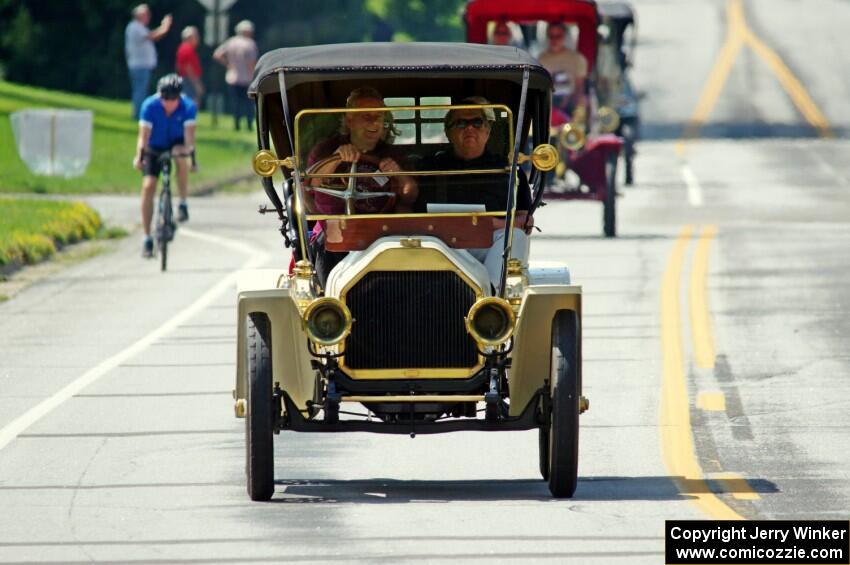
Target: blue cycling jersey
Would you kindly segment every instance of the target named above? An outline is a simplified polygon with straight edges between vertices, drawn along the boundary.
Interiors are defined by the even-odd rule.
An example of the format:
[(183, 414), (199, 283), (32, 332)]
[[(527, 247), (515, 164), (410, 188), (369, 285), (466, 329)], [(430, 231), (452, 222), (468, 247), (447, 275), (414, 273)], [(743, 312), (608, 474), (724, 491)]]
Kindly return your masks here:
[(161, 102), (159, 93), (146, 98), (141, 106), (140, 113), (140, 124), (150, 128), (151, 132), (149, 140), (149, 146), (154, 149), (161, 150), (170, 149), (173, 145), (183, 142), (185, 125), (195, 125), (197, 109), (193, 101), (185, 95), (181, 95), (180, 102), (175, 110), (170, 116), (166, 116), (165, 109)]

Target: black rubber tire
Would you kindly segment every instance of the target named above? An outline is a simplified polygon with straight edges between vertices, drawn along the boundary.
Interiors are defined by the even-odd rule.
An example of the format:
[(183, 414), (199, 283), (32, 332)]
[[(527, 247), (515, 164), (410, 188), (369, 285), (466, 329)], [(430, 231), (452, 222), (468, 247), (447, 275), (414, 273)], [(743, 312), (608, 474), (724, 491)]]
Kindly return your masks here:
[(606, 181), (606, 186), (605, 197), (603, 203), (603, 223), (604, 235), (607, 237), (616, 237), (616, 174), (618, 157), (618, 153), (611, 153), (607, 156), (605, 165)]
[(269, 320), (265, 314), (252, 314), (247, 321), (247, 350), (248, 372), (246, 431), (246, 456), (247, 490), (252, 501), (268, 501), (274, 493), (274, 466), (273, 421), (271, 337)]
[(581, 388), (578, 364), (579, 360), (579, 331), (577, 315), (572, 310), (558, 311), (553, 321), (550, 383), (551, 405), (552, 409), (549, 433), (549, 464), (548, 483), (551, 494), (557, 498), (571, 498), (577, 487), (579, 443), (579, 400)]
[(158, 244), (160, 253), (161, 271), (166, 271), (167, 267), (168, 248), (170, 227), (172, 220), (172, 204), (170, 191), (163, 191), (160, 196), (160, 201), (157, 225), (157, 232), (159, 236)]

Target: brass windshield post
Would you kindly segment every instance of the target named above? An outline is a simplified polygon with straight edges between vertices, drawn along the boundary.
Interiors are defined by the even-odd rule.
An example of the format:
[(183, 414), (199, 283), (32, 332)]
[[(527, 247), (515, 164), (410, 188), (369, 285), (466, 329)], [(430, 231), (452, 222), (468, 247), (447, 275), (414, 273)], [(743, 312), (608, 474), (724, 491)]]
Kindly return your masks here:
[[(306, 244), (307, 230), (307, 225), (305, 211), (302, 204), (303, 198), (303, 190), (299, 168), (296, 165), (293, 170), (293, 174), (295, 181), (295, 210), (298, 220), (298, 234), (302, 260), (303, 259), (311, 260), (308, 252), (308, 248)], [(278, 73), (278, 80), (283, 111), (284, 123), (291, 149), (295, 147), (294, 138), (293, 133), (285, 81), (284, 72), (282, 68)]]
[(514, 143), (511, 160), (511, 171), (509, 178), (506, 225), (505, 226), (505, 244), (503, 253), (498, 296), (504, 297), (506, 293), (507, 273), (507, 266), (512, 247), (513, 232), (516, 213), (516, 208), (518, 184), (518, 162), (520, 150), (522, 127), (525, 111), (530, 73), (527, 65), (523, 70), (523, 77), (520, 101), (515, 126)]

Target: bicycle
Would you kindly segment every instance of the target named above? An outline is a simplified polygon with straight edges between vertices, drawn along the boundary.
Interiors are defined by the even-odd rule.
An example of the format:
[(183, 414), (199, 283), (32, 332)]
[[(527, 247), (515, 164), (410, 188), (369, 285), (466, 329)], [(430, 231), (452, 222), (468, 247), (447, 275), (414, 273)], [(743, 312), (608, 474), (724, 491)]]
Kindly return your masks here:
[(155, 244), (154, 249), (159, 251), (161, 271), (167, 270), (168, 246), (169, 242), (173, 240), (177, 226), (174, 220), (171, 187), (171, 163), (173, 157), (192, 157), (192, 171), (197, 169), (194, 150), (190, 153), (182, 153), (172, 155), (171, 151), (164, 151), (157, 156), (162, 166), (162, 185), (157, 206), (157, 212), (155, 224)]

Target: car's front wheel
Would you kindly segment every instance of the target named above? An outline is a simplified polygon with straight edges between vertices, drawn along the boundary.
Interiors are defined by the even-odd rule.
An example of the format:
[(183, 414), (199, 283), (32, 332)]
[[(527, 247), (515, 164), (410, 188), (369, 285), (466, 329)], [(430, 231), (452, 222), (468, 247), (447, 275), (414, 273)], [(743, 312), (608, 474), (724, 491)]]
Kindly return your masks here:
[(548, 481), (550, 491), (555, 498), (568, 498), (573, 496), (577, 485), (580, 383), (579, 378), (579, 331), (577, 314), (572, 310), (558, 311), (553, 321), (552, 329), (550, 382), (551, 412), (548, 434)]
[(274, 493), (273, 411), (272, 383), (271, 332), (268, 317), (262, 314), (253, 314), (248, 319), (247, 334), (248, 384), (246, 426), (246, 458), (247, 488), (250, 498), (255, 501), (268, 501)]

